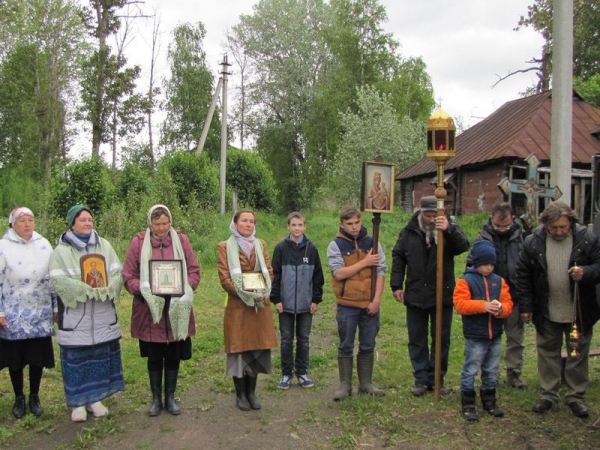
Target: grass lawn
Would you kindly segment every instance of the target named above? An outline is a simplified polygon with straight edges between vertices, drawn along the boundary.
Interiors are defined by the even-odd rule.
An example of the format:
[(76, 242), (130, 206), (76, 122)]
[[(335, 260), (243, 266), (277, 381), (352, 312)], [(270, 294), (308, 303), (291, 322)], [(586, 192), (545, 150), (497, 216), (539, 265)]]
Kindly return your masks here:
[[(499, 404), (505, 409), (506, 419), (494, 419), (485, 415), (479, 423), (468, 424), (461, 418), (458, 391), (464, 344), (459, 315), (454, 317), (449, 373), (445, 385), (455, 389), (454, 393), (435, 403), (431, 394), (417, 399), (409, 393), (413, 384), (412, 371), (407, 350), (407, 335), (404, 307), (392, 300), (388, 279), (382, 305), (381, 319), (382, 327), (377, 342), (378, 358), (375, 369), (375, 383), (387, 391), (385, 398), (377, 399), (356, 396), (335, 406), (338, 433), (331, 441), (331, 448), (353, 448), (372, 447), (373, 442), (393, 448), (416, 448), (485, 449), (526, 448), (575, 449), (600, 448), (600, 431), (595, 427), (600, 411), (600, 358), (590, 358), (590, 387), (585, 400), (593, 413), (587, 421), (574, 418), (566, 406), (560, 405), (556, 411), (541, 417), (530, 412), (538, 398), (534, 328), (527, 327), (524, 378), (531, 387), (524, 392), (506, 387), (503, 367), (498, 392)], [(188, 222), (182, 228), (189, 236), (201, 262), (203, 278), (195, 296), (197, 333), (193, 341), (193, 360), (182, 365), (179, 389), (182, 393), (201, 378), (215, 391), (232, 392), (231, 381), (225, 377), (222, 336), (222, 312), (225, 296), (219, 284), (216, 268), (216, 243), (229, 237), (229, 218), (207, 213), (200, 226)], [(127, 391), (109, 399), (106, 406), (115, 406), (114, 420), (104, 420), (88, 425), (67, 448), (88, 448), (101, 443), (103, 437), (116, 432), (128, 433), (118, 427), (119, 416), (147, 408), (149, 395), (145, 360), (139, 357), (138, 343), (128, 335), (132, 298), (124, 290), (119, 305), (119, 319), (123, 332), (122, 346), (125, 382)], [(51, 440), (58, 421), (67, 418), (59, 364), (55, 369), (45, 371), (40, 394), (45, 413), (39, 420), (30, 415), (19, 421), (13, 419), (11, 411), (14, 400), (7, 370), (0, 371), (0, 446), (23, 449), (35, 438), (45, 434)], [(325, 297), (313, 327), (311, 354), (311, 372), (316, 381), (325, 379), (337, 384), (335, 305), (329, 277), (326, 272)], [(326, 268), (325, 252), (338, 227), (337, 211), (308, 214), (307, 234), (316, 243)], [(285, 218), (260, 213), (257, 228), (257, 236), (266, 240), (270, 251), (286, 235)], [(391, 251), (400, 230), (411, 216), (406, 212), (382, 216), (380, 239), (391, 265)], [(305, 423), (330, 422), (333, 402), (323, 398), (323, 402), (305, 413)], [(483, 214), (459, 219), (472, 242), (485, 218)], [(263, 395), (280, 398), (281, 394), (276, 387), (279, 374), (279, 355), (274, 351), (275, 374), (268, 379)], [(114, 245), (122, 259), (127, 248), (127, 241), (121, 240)], [(457, 277), (462, 273), (466, 255), (462, 255), (456, 259)], [(371, 230), (371, 214), (364, 214), (363, 223)], [(600, 342), (596, 337), (592, 347), (600, 347)], [(99, 233), (109, 238), (110, 231)], [(180, 227), (175, 216), (174, 225)]]

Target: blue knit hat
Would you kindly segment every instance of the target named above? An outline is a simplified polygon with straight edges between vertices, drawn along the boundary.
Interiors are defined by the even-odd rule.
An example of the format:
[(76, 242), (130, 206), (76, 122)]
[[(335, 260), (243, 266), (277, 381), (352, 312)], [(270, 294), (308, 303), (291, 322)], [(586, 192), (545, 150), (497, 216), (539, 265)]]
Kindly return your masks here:
[(491, 264), (495, 265), (497, 260), (496, 250), (492, 242), (485, 240), (476, 241), (471, 250), (471, 258), (473, 267), (477, 267), (481, 265)]

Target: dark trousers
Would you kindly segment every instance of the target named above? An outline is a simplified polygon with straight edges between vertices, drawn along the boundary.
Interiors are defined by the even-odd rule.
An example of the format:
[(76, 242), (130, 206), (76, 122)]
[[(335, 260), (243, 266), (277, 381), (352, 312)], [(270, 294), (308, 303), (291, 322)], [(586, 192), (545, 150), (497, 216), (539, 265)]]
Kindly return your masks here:
[[(297, 376), (307, 374), (309, 367), (309, 339), (312, 323), (312, 314), (309, 312), (300, 314), (296, 314), (283, 312), (279, 316), (279, 322), (281, 341), (281, 356), (282, 374), (291, 377), (295, 361), (295, 372)], [(294, 338), (296, 338), (296, 353), (294, 362), (293, 347)]]
[[(435, 348), (436, 307), (425, 309), (406, 305), (406, 316), (409, 342), (408, 343), (409, 354), (413, 368), (413, 375), (415, 379), (415, 385), (421, 385), (434, 386)], [(453, 305), (444, 305), (442, 312), (442, 347), (441, 364), (442, 380), (446, 373), (448, 366), (453, 310)], [(431, 346), (429, 346), (429, 336), (431, 336)]]

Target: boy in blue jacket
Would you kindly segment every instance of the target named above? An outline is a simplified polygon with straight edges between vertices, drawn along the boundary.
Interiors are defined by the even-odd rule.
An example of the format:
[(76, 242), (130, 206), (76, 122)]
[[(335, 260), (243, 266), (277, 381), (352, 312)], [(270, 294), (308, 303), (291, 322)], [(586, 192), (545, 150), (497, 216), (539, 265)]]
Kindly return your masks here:
[[(299, 385), (306, 388), (314, 387), (314, 382), (308, 377), (309, 361), (309, 339), (312, 323), (312, 317), (318, 309), (318, 304), (322, 301), (324, 278), (319, 254), (315, 245), (305, 236), (306, 219), (299, 211), (288, 214), (287, 225), (290, 235), (275, 247), (272, 260), (274, 276), (270, 299), (279, 314), (281, 346), (282, 379), (278, 385), (279, 389), (288, 389), (291, 383), (294, 366)], [(293, 347), (294, 336), (296, 339), (296, 353), (294, 362)]]
[(465, 360), (461, 374), (461, 399), (463, 416), (468, 421), (475, 421), (479, 420), (475, 405), (475, 380), (477, 373), (481, 370), (481, 383), (480, 392), (483, 409), (495, 417), (503, 417), (504, 413), (496, 403), (496, 387), (498, 380), (498, 369), (501, 357), (501, 338), (503, 327), (502, 319), (510, 315), (513, 307), (508, 285), (503, 278), (493, 272), (496, 261), (496, 250), (492, 242), (486, 240), (476, 241), (471, 251), (472, 265), (458, 281), (454, 291), (454, 304), (457, 312), (462, 315), (463, 329), (465, 340)]

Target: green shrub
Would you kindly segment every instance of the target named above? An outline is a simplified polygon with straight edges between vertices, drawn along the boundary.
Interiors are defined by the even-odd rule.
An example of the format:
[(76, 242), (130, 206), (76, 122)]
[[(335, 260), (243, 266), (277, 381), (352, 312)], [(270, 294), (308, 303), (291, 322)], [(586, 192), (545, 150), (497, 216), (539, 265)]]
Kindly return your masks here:
[(70, 206), (78, 204), (86, 204), (95, 215), (105, 208), (109, 207), (114, 198), (115, 190), (110, 170), (100, 158), (92, 158), (92, 159), (73, 162), (57, 170), (52, 178), (52, 197), (53, 213), (64, 218)]
[[(160, 161), (157, 173), (157, 179), (162, 177), (164, 183), (166, 180), (165, 172), (169, 174), (178, 199), (178, 206), (185, 207), (191, 204), (194, 198), (198, 201), (199, 206), (204, 209), (214, 209), (219, 203), (219, 187), (218, 172), (217, 168), (212, 165), (206, 154), (197, 155), (196, 153), (182, 152), (176, 152), (166, 156)], [(162, 187), (166, 187), (163, 183)], [(167, 205), (170, 207), (174, 205)]]
[(271, 172), (263, 161), (258, 155), (248, 152), (240, 150), (229, 150), (227, 157), (227, 183), (231, 188), (237, 192), (240, 205), (258, 210), (271, 211), (275, 210), (277, 193), (273, 176)]

